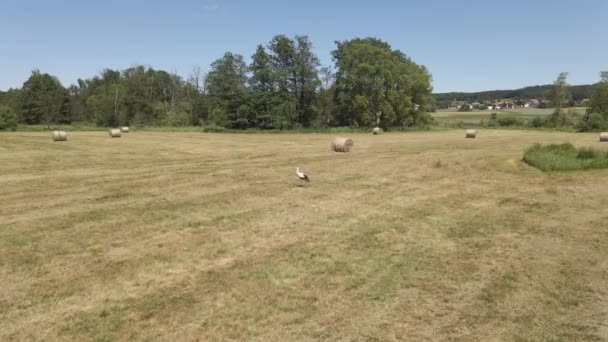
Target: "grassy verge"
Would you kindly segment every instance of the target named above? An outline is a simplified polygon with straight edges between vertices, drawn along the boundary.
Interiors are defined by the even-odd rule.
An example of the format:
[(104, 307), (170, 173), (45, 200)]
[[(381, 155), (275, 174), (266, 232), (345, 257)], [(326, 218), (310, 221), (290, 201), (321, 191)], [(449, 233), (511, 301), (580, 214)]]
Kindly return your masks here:
[(578, 149), (568, 142), (564, 144), (556, 144), (546, 145), (536, 144), (526, 150), (524, 157), (524, 161), (530, 165), (535, 167), (543, 171), (563, 171), (580, 170), (608, 168), (608, 153), (602, 151), (598, 151), (591, 148), (582, 148)]

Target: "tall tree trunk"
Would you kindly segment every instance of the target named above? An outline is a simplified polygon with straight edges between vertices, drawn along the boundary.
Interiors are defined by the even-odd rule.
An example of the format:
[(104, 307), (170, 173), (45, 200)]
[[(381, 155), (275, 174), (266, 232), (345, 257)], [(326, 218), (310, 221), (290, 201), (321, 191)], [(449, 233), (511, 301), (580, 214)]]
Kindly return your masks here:
[(120, 124), (118, 122), (118, 88), (116, 88), (115, 91), (115, 102), (114, 115), (115, 123), (116, 125)]

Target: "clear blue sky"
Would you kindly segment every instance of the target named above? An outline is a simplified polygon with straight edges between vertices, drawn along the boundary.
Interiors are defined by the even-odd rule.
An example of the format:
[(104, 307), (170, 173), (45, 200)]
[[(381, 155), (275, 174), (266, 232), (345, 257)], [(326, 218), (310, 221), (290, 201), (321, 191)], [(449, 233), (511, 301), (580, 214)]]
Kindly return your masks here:
[(276, 33), (309, 35), (322, 62), (330, 65), (334, 41), (369, 36), (381, 38), (410, 56), (417, 62), (426, 65), (432, 73), (435, 92), (505, 89), (552, 82), (560, 71), (570, 72), (569, 82), (573, 84), (596, 83), (600, 70), (608, 70), (608, 0), (500, 0), (408, 1), (386, 0), (364, 1), (328, 0), (285, 1), (273, 0), (175, 0), (169, 1), (147, 0), (102, 1), (72, 0), (0, 0), (0, 90), (21, 86), (34, 67), (57, 76), (66, 86), (80, 78), (89, 78), (105, 68), (123, 69), (138, 63), (185, 75), (196, 65), (207, 71), (210, 63), (228, 51), (243, 54), (248, 60), (258, 43), (266, 44)]

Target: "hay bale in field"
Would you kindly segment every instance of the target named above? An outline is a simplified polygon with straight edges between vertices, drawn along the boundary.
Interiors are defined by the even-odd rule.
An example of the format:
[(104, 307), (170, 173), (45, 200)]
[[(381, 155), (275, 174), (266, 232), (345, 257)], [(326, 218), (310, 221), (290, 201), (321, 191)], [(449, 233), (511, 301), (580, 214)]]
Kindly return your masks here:
[(472, 129), (468, 129), (470, 130), (466, 130), (466, 136), (464, 137), (469, 138), (476, 138), (476, 130)]
[(339, 137), (338, 137), (333, 140), (331, 145), (332, 149), (332, 151), (337, 152), (350, 152), (354, 144), (353, 140), (349, 138)]
[(129, 133), (129, 127), (125, 127), (127, 126), (123, 127), (120, 128), (121, 132), (125, 133)]
[(384, 133), (382, 128), (378, 127), (375, 127), (372, 131), (373, 135), (379, 135)]
[(55, 141), (67, 141), (67, 133), (64, 131), (55, 130), (52, 134), (52, 140)]
[(600, 138), (599, 136), (600, 142), (608, 142), (608, 132), (602, 132), (604, 133), (600, 133)]
[(112, 138), (120, 138), (121, 136), (121, 130), (119, 129), (110, 129), (109, 132), (109, 136)]

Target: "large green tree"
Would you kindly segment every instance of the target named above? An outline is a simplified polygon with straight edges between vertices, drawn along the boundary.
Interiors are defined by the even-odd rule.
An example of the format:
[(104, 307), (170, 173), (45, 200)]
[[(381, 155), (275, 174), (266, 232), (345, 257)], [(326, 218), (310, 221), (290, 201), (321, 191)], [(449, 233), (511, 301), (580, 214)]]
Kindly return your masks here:
[(554, 108), (554, 113), (559, 113), (563, 107), (566, 103), (569, 97), (569, 86), (567, 82), (568, 72), (561, 72), (554, 83), (553, 89), (549, 90), (548, 97), (551, 101)]
[(211, 64), (211, 70), (207, 76), (208, 92), (213, 102), (213, 106), (211, 118), (214, 124), (236, 128), (247, 128), (250, 124), (250, 120), (248, 111), (245, 102), (248, 90), (247, 85), (248, 79), (247, 75), (248, 69), (246, 63), (241, 55), (228, 52), (222, 57)]
[(296, 49), (293, 41), (284, 35), (278, 35), (273, 37), (268, 46), (271, 53), (271, 57), (273, 74), (273, 79), (275, 83), (275, 88), (277, 92), (274, 101), (273, 112), (272, 116), (276, 126), (281, 129), (294, 127), (297, 123), (297, 96), (296, 91), (297, 87), (296, 62)]
[(296, 36), (294, 40), (282, 35), (276, 35), (271, 41), (268, 47), (271, 52), (271, 58), (273, 70), (273, 78), (278, 95), (275, 99), (275, 106), (279, 108), (281, 127), (309, 126), (314, 118), (313, 104), (320, 82), (318, 74), (319, 60), (312, 50), (312, 44), (307, 36)]
[(23, 84), (20, 109), (23, 120), (29, 124), (45, 124), (49, 129), (52, 124), (67, 123), (70, 121), (69, 114), (69, 99), (67, 91), (61, 84), (57, 78), (45, 73), (42, 73), (36, 69), (32, 73), (28, 80)]
[(277, 121), (273, 116), (272, 108), (274, 107), (275, 95), (274, 76), (271, 57), (262, 45), (258, 45), (256, 51), (252, 56), (252, 61), (249, 67), (251, 74), (249, 82), (251, 92), (249, 100), (249, 104), (254, 118), (255, 126), (261, 128), (274, 128)]
[(72, 122), (93, 122), (92, 118), (88, 114), (86, 103), (88, 92), (87, 94), (87, 89), (88, 85), (84, 80), (78, 79), (76, 84), (70, 85), (67, 89), (70, 99), (70, 117)]
[(205, 94), (206, 92), (206, 75), (202, 72), (200, 67), (196, 66), (192, 70), (188, 77), (188, 81), (184, 88), (188, 103), (190, 103), (190, 113), (189, 117), (190, 121), (190, 125), (197, 125), (207, 119), (208, 115), (208, 105)]
[(334, 107), (334, 101), (333, 103), (335, 89), (334, 85), (335, 75), (331, 67), (326, 66), (321, 68), (320, 69), (320, 73), (321, 85), (318, 92), (315, 108), (317, 113), (316, 125), (320, 127), (331, 127), (334, 123), (333, 115)]
[(429, 101), (432, 88), (430, 75), (425, 67), (417, 64), (399, 50), (393, 50), (389, 44), (378, 39), (373, 38), (357, 39), (337, 43), (337, 48), (332, 54), (337, 68), (335, 99), (337, 113), (336, 117), (339, 125), (348, 125), (373, 126), (379, 123), (382, 126), (411, 126), (428, 123), (430, 116), (424, 112), (426, 105)]
[(581, 128), (588, 131), (593, 130), (601, 130), (608, 129), (608, 71), (604, 71), (600, 73), (600, 82), (595, 85), (594, 93), (591, 98), (585, 115), (582, 117)]
[(314, 118), (315, 112), (313, 109), (313, 103), (321, 82), (320, 82), (318, 70), (320, 63), (319, 58), (314, 54), (312, 44), (307, 36), (295, 36), (296, 55), (295, 64), (295, 93), (297, 102), (298, 120), (299, 124), (306, 127), (310, 126)]
[(549, 126), (558, 127), (573, 126), (579, 119), (574, 110), (567, 113), (562, 109), (568, 105), (570, 97), (569, 88), (567, 81), (568, 73), (566, 72), (561, 72), (554, 83), (553, 88), (547, 92), (547, 97), (550, 99), (554, 109), (553, 113), (546, 119), (545, 124)]
[(95, 122), (98, 126), (106, 126), (115, 127), (121, 124), (128, 124), (128, 118), (125, 117), (129, 112), (122, 103), (130, 103), (130, 99), (125, 99), (125, 87), (122, 85), (121, 72), (116, 70), (104, 69), (99, 75), (87, 80), (79, 81), (78, 89), (70, 88), (70, 91), (74, 93), (71, 101), (76, 103), (73, 108), (73, 115), (76, 116), (79, 109), (83, 105), (87, 121)]
[(255, 52), (251, 57), (252, 61), (249, 67), (249, 71), (251, 72), (249, 83), (253, 91), (274, 92), (274, 85), (273, 83), (274, 79), (271, 56), (267, 52), (263, 45), (258, 45)]
[(589, 104), (588, 112), (593, 113), (600, 113), (608, 119), (608, 71), (604, 71), (600, 73), (600, 82), (595, 85), (595, 89), (592, 97)]

